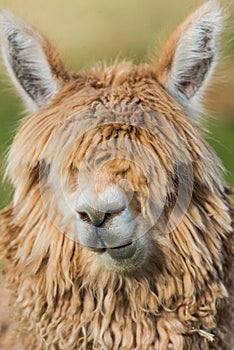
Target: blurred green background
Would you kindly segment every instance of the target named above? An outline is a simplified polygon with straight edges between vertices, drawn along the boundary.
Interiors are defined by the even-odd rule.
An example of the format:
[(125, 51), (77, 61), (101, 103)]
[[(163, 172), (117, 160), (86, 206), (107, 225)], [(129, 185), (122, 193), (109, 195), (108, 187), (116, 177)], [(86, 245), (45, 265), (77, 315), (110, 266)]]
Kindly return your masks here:
[[(48, 36), (59, 50), (67, 64), (68, 69), (78, 70), (82, 67), (87, 67), (99, 61), (113, 62), (117, 56), (131, 59), (136, 63), (147, 59), (148, 53), (152, 54), (165, 40), (178, 23), (195, 7), (200, 5), (203, 1), (187, 0), (120, 0), (116, 1), (104, 0), (44, 0), (40, 1), (24, 0), (0, 0), (0, 8), (7, 8), (31, 23)], [(203, 124), (211, 133), (206, 137), (222, 160), (227, 171), (225, 176), (229, 185), (234, 185), (234, 164), (233, 159), (234, 149), (234, 30), (233, 1), (220, 1), (225, 4), (229, 3), (228, 13), (233, 13), (225, 30), (223, 53), (221, 57), (221, 64), (217, 74), (218, 78), (212, 89), (207, 93), (208, 108), (211, 112)], [(23, 107), (16, 93), (10, 84), (2, 63), (0, 69), (0, 157), (1, 161), (0, 172), (1, 177), (4, 170), (4, 163), (3, 159), (11, 142), (23, 113)], [(11, 189), (5, 184), (0, 186), (0, 207), (4, 206), (11, 198)]]

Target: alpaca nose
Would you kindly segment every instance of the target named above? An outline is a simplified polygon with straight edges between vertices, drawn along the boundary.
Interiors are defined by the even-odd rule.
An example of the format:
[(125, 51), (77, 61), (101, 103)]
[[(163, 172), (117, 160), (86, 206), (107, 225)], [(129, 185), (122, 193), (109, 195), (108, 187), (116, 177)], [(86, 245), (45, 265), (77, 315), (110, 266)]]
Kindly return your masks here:
[(84, 191), (78, 199), (76, 205), (76, 210), (79, 216), (80, 220), (86, 223), (89, 223), (97, 227), (104, 225), (107, 221), (116, 216), (120, 215), (126, 207), (127, 203), (126, 202), (126, 197), (120, 191), (115, 189), (110, 189), (112, 190), (107, 191), (101, 195), (98, 196), (94, 191), (88, 190)]
[(103, 252), (103, 249), (109, 249), (117, 247), (122, 247), (131, 244), (133, 240), (133, 234), (136, 224), (128, 204), (129, 198), (122, 189), (116, 186), (108, 186), (101, 192), (97, 192), (95, 188), (91, 186), (80, 193), (76, 202), (76, 220), (77, 236), (79, 243), (83, 246)]

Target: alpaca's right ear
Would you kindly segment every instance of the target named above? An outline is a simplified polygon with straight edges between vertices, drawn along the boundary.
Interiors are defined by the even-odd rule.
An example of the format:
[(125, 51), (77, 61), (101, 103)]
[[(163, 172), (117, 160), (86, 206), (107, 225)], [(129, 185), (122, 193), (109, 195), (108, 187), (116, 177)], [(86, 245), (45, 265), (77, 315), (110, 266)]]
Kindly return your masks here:
[(0, 14), (0, 28), (2, 43), (3, 58), (9, 74), (14, 84), (23, 98), (29, 112), (35, 112), (39, 109), (48, 104), (53, 97), (59, 90), (60, 88), (69, 78), (64, 66), (57, 53), (46, 38), (45, 38), (32, 27), (17, 17), (7, 10), (3, 10)]

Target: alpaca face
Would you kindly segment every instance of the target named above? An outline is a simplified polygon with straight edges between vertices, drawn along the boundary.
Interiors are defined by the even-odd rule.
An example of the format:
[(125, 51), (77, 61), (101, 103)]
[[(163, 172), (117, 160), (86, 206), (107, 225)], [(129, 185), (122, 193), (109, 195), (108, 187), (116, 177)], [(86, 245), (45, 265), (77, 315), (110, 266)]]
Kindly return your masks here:
[(144, 264), (161, 241), (183, 220), (191, 201), (194, 185), (207, 181), (204, 176), (206, 167), (215, 177), (216, 171), (212, 167), (212, 158), (192, 121), (200, 107), (200, 99), (217, 62), (220, 35), (222, 24), (222, 12), (217, 2), (211, 0), (206, 3), (186, 20), (173, 34), (166, 45), (158, 63), (145, 64), (137, 67), (129, 63), (121, 63), (109, 68), (92, 70), (69, 75), (58, 55), (48, 41), (32, 27), (5, 11), (1, 18), (4, 60), (11, 77), (22, 96), (30, 113), (34, 113), (25, 120), (15, 139), (9, 155), (8, 172), (16, 189), (14, 203), (28, 204), (25, 198), (39, 188), (42, 205), (49, 218), (60, 231), (97, 256), (107, 269), (118, 271), (130, 271)]
[[(144, 123), (144, 133), (148, 133), (148, 142), (140, 140), (143, 132), (139, 122), (132, 122), (133, 125), (127, 125), (126, 111), (135, 118), (141, 112), (142, 117), (149, 117), (149, 111), (144, 111), (144, 108), (124, 102), (117, 108), (125, 108), (125, 114), (117, 115), (112, 108), (118, 103), (114, 99), (109, 109), (105, 105), (107, 121), (103, 121), (104, 111), (96, 105), (96, 116), (92, 109), (87, 110), (82, 108), (80, 112), (76, 112), (72, 122), (70, 118), (70, 112), (62, 125), (55, 129), (54, 134), (55, 143), (52, 147), (58, 149), (57, 154), (50, 158), (50, 147), (46, 149), (43, 155), (45, 162), (50, 164), (50, 173), (44, 176), (46, 165), (41, 163), (42, 170), (39, 183), (43, 203), (49, 216), (60, 230), (84, 247), (94, 253), (105, 267), (110, 270), (121, 271), (135, 269), (144, 263), (148, 255), (149, 242), (147, 236), (164, 210), (169, 184), (166, 178), (166, 174), (173, 165), (168, 163), (168, 170), (161, 165), (159, 159), (159, 150), (169, 146), (164, 143), (154, 151), (153, 147), (156, 129), (152, 135)], [(81, 125), (84, 115), (89, 118), (88, 131), (81, 127), (81, 137), (75, 125)], [(62, 138), (63, 150), (61, 153), (59, 132), (63, 134)], [(40, 135), (40, 129), (35, 125), (35, 133)], [(115, 120), (115, 124), (109, 121), (111, 114)], [(78, 94), (72, 98), (77, 102)], [(59, 211), (62, 215), (62, 219), (57, 215)], [(151, 175), (154, 171), (155, 175), (151, 180)], [(156, 124), (156, 112), (154, 121)], [(154, 192), (155, 196), (149, 194)], [(122, 124), (125, 118), (126, 123)]]
[[(133, 102), (125, 101), (124, 90), (120, 84), (115, 89), (107, 87), (101, 91), (95, 91), (90, 108), (83, 106), (76, 110), (76, 105), (80, 98), (79, 92), (74, 94), (70, 103), (71, 108), (68, 112), (66, 99), (60, 103), (59, 109), (64, 118), (62, 124), (57, 122), (57, 109), (51, 115), (51, 108), (42, 116), (52, 122), (53, 138), (49, 146), (44, 149), (43, 158), (47, 165), (41, 163), (39, 184), (43, 205), (50, 218), (60, 231), (92, 253), (105, 268), (116, 271), (129, 271), (144, 265), (162, 236), (166, 237), (172, 227), (180, 223), (190, 203), (193, 189), (193, 178), (192, 155), (182, 137), (187, 126), (193, 132), (193, 128), (179, 112), (175, 115), (171, 98), (160, 87), (156, 81), (153, 85), (148, 80), (141, 89), (137, 87), (132, 95), (140, 97), (145, 90), (162, 91), (155, 96), (158, 111), (143, 106), (149, 103), (146, 97), (144, 102), (137, 105)], [(99, 100), (108, 93), (109, 98), (114, 93), (123, 93), (123, 102), (115, 97), (103, 107)], [(36, 139), (41, 133), (41, 122), (32, 125), (30, 120), (27, 128), (34, 129)], [(130, 70), (127, 78), (131, 79), (132, 71)], [(161, 109), (166, 100), (165, 110)], [(167, 162), (161, 161), (169, 157)], [(48, 163), (50, 168), (47, 174)], [(70, 117), (73, 110), (74, 116)]]
[[(138, 106), (132, 103), (113, 99), (110, 105), (105, 104), (105, 111), (95, 100), (96, 107), (92, 122), (88, 124), (90, 129), (84, 133), (82, 144), (87, 146), (82, 157), (79, 146), (76, 146), (75, 159), (73, 159), (73, 177), (76, 168), (75, 181), (68, 182), (73, 190), (67, 189), (68, 193), (74, 194), (74, 188), (78, 189), (75, 196), (73, 196), (76, 220), (76, 232), (75, 236), (79, 243), (96, 254), (101, 262), (108, 270), (122, 271), (135, 269), (144, 263), (147, 257), (150, 243), (147, 236), (157, 220), (162, 213), (165, 205), (168, 184), (164, 176), (167, 170), (163, 168), (159, 161), (158, 150), (154, 151), (152, 147), (155, 137), (156, 128), (151, 136), (152, 140), (147, 143), (140, 140), (142, 132), (139, 120), (130, 122), (126, 116), (137, 118), (141, 114), (142, 118), (149, 116), (142, 106)], [(156, 171), (156, 166), (161, 179), (155, 174), (153, 182), (150, 178), (150, 174)], [(157, 201), (150, 196), (150, 192), (154, 192), (157, 197)], [(146, 123), (144, 123), (144, 132), (150, 133)], [(116, 90), (121, 91), (123, 87), (119, 86)], [(111, 114), (115, 122), (110, 122)], [(109, 97), (111, 93), (107, 87)], [(96, 123), (98, 130), (94, 130)], [(68, 203), (73, 202), (69, 198)], [(74, 143), (78, 142), (75, 137)], [(93, 114), (93, 110), (88, 112)], [(65, 187), (63, 193), (66, 193)], [(96, 136), (96, 140), (92, 139)]]

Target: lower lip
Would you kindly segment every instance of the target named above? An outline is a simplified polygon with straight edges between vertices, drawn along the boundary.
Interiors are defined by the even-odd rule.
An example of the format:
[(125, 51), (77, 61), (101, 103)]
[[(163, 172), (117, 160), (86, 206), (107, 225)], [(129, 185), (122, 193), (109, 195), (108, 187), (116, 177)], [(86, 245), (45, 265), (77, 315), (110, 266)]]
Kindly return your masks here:
[(107, 254), (112, 258), (116, 260), (122, 260), (131, 258), (135, 253), (136, 249), (134, 242), (132, 242), (130, 243), (119, 247), (109, 248), (104, 248), (100, 249), (96, 248), (88, 248), (91, 250), (97, 253), (102, 254), (106, 253)]
[(135, 244), (131, 243), (127, 245), (124, 245), (126, 246), (116, 248), (108, 249), (106, 251), (113, 259), (120, 260), (127, 259), (131, 258), (134, 254), (136, 250)]

